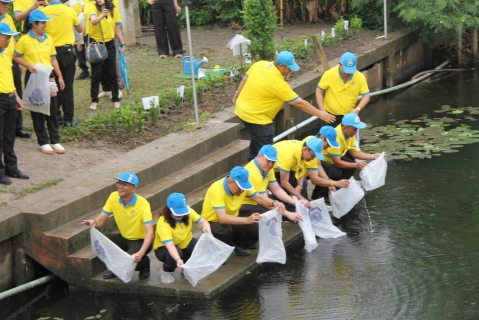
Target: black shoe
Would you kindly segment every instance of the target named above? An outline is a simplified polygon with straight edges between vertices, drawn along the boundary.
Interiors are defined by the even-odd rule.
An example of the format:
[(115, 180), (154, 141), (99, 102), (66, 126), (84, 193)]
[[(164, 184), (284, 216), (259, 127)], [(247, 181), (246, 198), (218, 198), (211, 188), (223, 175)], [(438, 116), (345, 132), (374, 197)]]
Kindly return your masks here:
[(258, 246), (255, 244), (250, 244), (248, 247), (248, 249), (253, 249), (254, 250), (258, 249)]
[(64, 126), (65, 127), (74, 127), (78, 125), (79, 124), (79, 120), (75, 119), (71, 120), (73, 121), (65, 121)]
[(16, 136), (22, 138), (29, 138), (31, 137), (31, 133), (23, 131), (24, 130), (19, 130), (17, 131), (16, 132)]
[(235, 253), (239, 256), (248, 256), (250, 255), (250, 251), (246, 249), (244, 249), (238, 246), (237, 245), (234, 249)]
[(59, 126), (64, 125), (65, 122), (63, 117), (59, 116), (57, 118), (58, 124)]
[(149, 263), (147, 267), (146, 267), (141, 271), (140, 271), (139, 275), (139, 279), (145, 279), (150, 277), (150, 268)]
[(117, 277), (112, 271), (108, 270), (107, 271), (103, 276), (103, 279), (111, 279)]
[(77, 78), (74, 79), (77, 80), (82, 80), (90, 78), (90, 75), (88, 71), (82, 71)]
[(30, 179), (29, 178), (29, 176), (28, 176), (17, 169), (18, 170), (10, 171), (5, 171), (5, 175), (9, 177), (26, 180)]
[(8, 177), (4, 176), (3, 176), (1, 177), (0, 178), (0, 184), (9, 185), (13, 184), (12, 183), (12, 182)]

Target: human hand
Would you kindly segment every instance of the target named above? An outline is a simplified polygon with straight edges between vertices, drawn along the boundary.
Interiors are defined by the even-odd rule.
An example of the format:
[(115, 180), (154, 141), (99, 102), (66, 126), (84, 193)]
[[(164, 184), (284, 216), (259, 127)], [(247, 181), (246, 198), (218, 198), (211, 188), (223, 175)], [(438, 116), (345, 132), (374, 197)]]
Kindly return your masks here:
[(285, 212), (285, 207), (284, 203), (278, 201), (274, 201), (273, 203), (273, 207), (277, 210), (282, 214)]
[(65, 88), (65, 84), (63, 78), (64, 77), (60, 77), (58, 78), (59, 84), (59, 89), (62, 90)]
[(107, 18), (109, 11), (110, 10), (106, 8), (104, 9), (103, 10), (102, 15), (103, 17)]
[(327, 123), (331, 123), (335, 121), (335, 116), (325, 111), (320, 110), (320, 118), (323, 122)]
[(148, 4), (152, 5), (154, 2), (154, 0), (147, 0)]
[(34, 5), (35, 9), (36, 9), (41, 6), (45, 6), (47, 5), (44, 0), (38, 0), (34, 2)]
[(304, 199), (300, 199), (300, 202), (304, 205), (309, 209), (311, 209), (311, 205), (309, 201), (309, 200), (302, 198)]
[(285, 213), (284, 215), (290, 220), (296, 223), (300, 222), (298, 221), (303, 221), (303, 219), (301, 215), (295, 212), (284, 211), (286, 212)]
[(21, 100), (17, 95), (16, 98), (16, 109), (18, 110), (22, 110), (23, 106), (22, 98)]
[(28, 68), (28, 71), (31, 73), (37, 73), (37, 71), (34, 67), (30, 65)]
[(343, 180), (335, 181), (335, 186), (341, 188), (347, 188), (349, 185), (349, 180), (345, 179), (341, 179)]
[(177, 5), (175, 5), (175, 9), (177, 16), (181, 13), (181, 7)]
[(121, 47), (121, 53), (124, 53), (126, 49), (126, 47), (127, 46), (123, 45)]
[(248, 223), (251, 224), (258, 223), (262, 218), (262, 217), (259, 213), (255, 212), (257, 213), (254, 213), (247, 218), (248, 219)]
[(361, 162), (357, 162), (355, 167), (357, 168), (355, 169), (360, 169), (360, 170), (364, 168), (367, 164), (366, 162), (360, 161)]
[(78, 44), (77, 47), (77, 49), (80, 53), (83, 49), (83, 44)]
[(144, 254), (143, 254), (139, 252), (135, 253), (131, 256), (133, 257), (135, 262), (137, 263), (140, 262), (140, 261), (142, 258)]
[(85, 225), (90, 227), (91, 228), (95, 228), (96, 224), (96, 221), (94, 220), (83, 220), (82, 225)]
[(184, 269), (184, 263), (182, 259), (181, 258), (177, 260), (177, 266), (182, 272)]
[(203, 233), (211, 233), (211, 231), (209, 227), (205, 227), (202, 229)]

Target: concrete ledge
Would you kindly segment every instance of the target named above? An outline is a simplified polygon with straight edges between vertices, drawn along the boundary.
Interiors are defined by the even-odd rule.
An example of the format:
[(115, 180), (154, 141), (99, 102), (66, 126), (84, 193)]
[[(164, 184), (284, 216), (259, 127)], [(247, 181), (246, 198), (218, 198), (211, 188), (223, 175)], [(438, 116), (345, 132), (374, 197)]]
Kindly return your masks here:
[(21, 209), (8, 206), (0, 207), (0, 243), (21, 233), (23, 229), (23, 217), (21, 214)]

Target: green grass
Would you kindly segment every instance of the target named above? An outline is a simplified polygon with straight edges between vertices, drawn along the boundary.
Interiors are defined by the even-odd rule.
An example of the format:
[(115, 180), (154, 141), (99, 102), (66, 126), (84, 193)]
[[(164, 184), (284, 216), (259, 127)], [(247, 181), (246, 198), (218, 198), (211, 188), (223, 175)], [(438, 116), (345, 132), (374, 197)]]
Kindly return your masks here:
[(47, 181), (41, 184), (36, 186), (23, 188), (17, 193), (13, 196), (12, 200), (16, 200), (24, 197), (30, 194), (37, 192), (41, 190), (55, 185), (64, 180), (62, 179), (64, 178), (56, 178)]

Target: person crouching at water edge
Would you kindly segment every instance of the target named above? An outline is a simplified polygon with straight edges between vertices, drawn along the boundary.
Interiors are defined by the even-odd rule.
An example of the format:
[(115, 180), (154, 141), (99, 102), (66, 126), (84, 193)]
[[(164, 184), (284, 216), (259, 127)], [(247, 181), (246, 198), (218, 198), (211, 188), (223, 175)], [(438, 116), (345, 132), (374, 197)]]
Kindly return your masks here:
[(193, 209), (188, 206), (185, 196), (180, 193), (172, 193), (167, 199), (167, 204), (161, 209), (161, 216), (158, 221), (156, 228), (154, 247), (156, 257), (163, 263), (163, 271), (160, 276), (161, 282), (166, 284), (174, 282), (173, 273), (177, 266), (182, 271), (184, 264), (191, 256), (198, 240), (192, 236), (192, 232), (193, 224), (198, 224), (204, 233), (210, 232), (210, 224), (205, 220)]
[[(132, 172), (122, 172), (118, 178), (114, 178), (117, 182), (117, 191), (112, 193), (105, 204), (102, 211), (96, 219), (92, 220), (83, 220), (82, 224), (95, 228), (101, 227), (107, 220), (110, 216), (114, 217), (117, 226), (120, 232), (119, 234), (105, 234), (105, 236), (134, 258), (134, 261), (138, 263), (135, 270), (139, 272), (139, 279), (147, 279), (150, 275), (150, 261), (147, 255), (151, 250), (151, 245), (154, 235), (152, 216), (150, 204), (146, 199), (136, 194), (139, 178)], [(108, 270), (103, 276), (104, 279), (110, 279), (116, 277), (114, 273)]]

